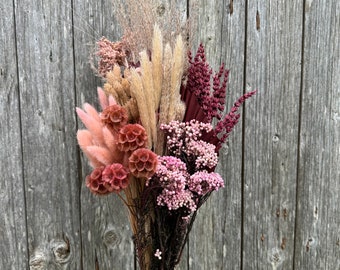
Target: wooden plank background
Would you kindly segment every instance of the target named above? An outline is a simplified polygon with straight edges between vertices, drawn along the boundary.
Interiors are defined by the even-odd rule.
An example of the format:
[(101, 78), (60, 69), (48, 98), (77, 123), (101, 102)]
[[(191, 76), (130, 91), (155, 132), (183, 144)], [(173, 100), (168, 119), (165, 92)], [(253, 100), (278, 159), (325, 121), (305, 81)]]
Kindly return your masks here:
[[(213, 195), (200, 211), (184, 254), (180, 269), (340, 269), (340, 30), (340, 0), (213, 1), (198, 0), (198, 33), (194, 46), (201, 42), (205, 45), (210, 63), (217, 68), (222, 61), (231, 69), (227, 100), (228, 106), (247, 89), (258, 89), (258, 94), (246, 103), (241, 122), (232, 135), (227, 146), (222, 149), (218, 169), (225, 180), (225, 188)], [(84, 185), (84, 177), (90, 170), (78, 148), (75, 137), (78, 124), (74, 107), (95, 99), (96, 87), (103, 83), (94, 75), (88, 62), (96, 40), (105, 35), (112, 40), (119, 39), (121, 33), (113, 14), (111, 0), (96, 1), (68, 0), (54, 1), (0, 0), (0, 169), (0, 269), (105, 269), (137, 269), (129, 226), (122, 204), (113, 196), (98, 198), (91, 195)], [(184, 16), (193, 9), (193, 1), (177, 0), (177, 4)], [(159, 0), (159, 4), (167, 9), (170, 0)]]

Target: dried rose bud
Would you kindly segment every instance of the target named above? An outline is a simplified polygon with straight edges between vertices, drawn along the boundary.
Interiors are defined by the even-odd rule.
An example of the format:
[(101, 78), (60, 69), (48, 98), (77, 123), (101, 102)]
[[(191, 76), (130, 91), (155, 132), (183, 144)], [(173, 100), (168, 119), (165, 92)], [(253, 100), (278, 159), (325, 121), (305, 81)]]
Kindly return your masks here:
[(127, 124), (128, 116), (127, 110), (119, 105), (112, 105), (107, 107), (106, 107), (100, 116), (103, 123), (108, 127), (110, 131), (114, 133), (118, 132), (121, 128)]
[(125, 152), (133, 151), (139, 148), (143, 148), (146, 146), (147, 136), (146, 132), (143, 126), (142, 126), (138, 124), (128, 124), (121, 128), (119, 132), (117, 145), (119, 150)]
[(148, 149), (144, 148), (140, 148), (140, 149), (135, 150), (131, 155), (129, 159), (129, 169), (133, 175), (139, 178), (142, 177), (149, 178), (155, 173), (158, 161), (157, 159), (157, 155), (155, 153)]
[(102, 173), (102, 179), (104, 183), (104, 185), (109, 191), (114, 192), (118, 192), (122, 190), (120, 189), (125, 189), (128, 185), (129, 184), (128, 179), (128, 173), (124, 166), (119, 163), (115, 163), (110, 165), (106, 166)]
[(103, 166), (102, 166), (94, 169), (91, 174), (86, 177), (86, 185), (90, 190), (92, 192), (95, 194), (100, 195), (105, 195), (111, 192), (105, 187), (102, 177), (102, 173), (105, 167)]

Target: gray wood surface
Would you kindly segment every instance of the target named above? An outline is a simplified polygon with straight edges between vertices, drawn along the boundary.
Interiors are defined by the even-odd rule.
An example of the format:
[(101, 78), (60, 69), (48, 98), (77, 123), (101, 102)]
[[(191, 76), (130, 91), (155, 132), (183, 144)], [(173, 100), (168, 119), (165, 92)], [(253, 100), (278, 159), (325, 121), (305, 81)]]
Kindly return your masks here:
[(71, 134), (77, 131), (74, 112), (74, 66), (72, 44), (72, 18), (71, 1), (62, 5), (56, 2), (35, 2), (22, 0), (15, 2), (16, 43), (18, 60), (19, 93), (21, 119), (22, 167), (25, 186), (26, 220), (27, 240), (28, 244), (30, 269), (58, 269), (62, 268), (79, 269), (81, 265), (80, 254), (81, 241), (80, 232), (80, 213), (77, 159), (77, 147), (75, 137)]
[(302, 98), (300, 118), (301, 125), (299, 137), (299, 153), (297, 191), (297, 208), (295, 251), (295, 269), (340, 269), (340, 165), (340, 76), (340, 1), (333, 0), (324, 5), (319, 1), (307, 2), (305, 8), (304, 38), (302, 86)]
[[(195, 50), (201, 41), (205, 46), (208, 60), (216, 70), (222, 61), (231, 69), (227, 98), (228, 108), (247, 89), (258, 89), (258, 94), (246, 103), (240, 123), (230, 137), (228, 145), (221, 150), (218, 170), (225, 180), (225, 188), (214, 194), (199, 212), (179, 269), (340, 269), (340, 75), (340, 4), (339, 0), (273, 1), (216, 1), (198, 0), (198, 26), (193, 44)], [(137, 269), (129, 225), (123, 205), (115, 196), (94, 197), (85, 186), (84, 178), (91, 170), (78, 148), (75, 134), (79, 124), (75, 112), (75, 106), (96, 100), (96, 87), (103, 83), (94, 75), (89, 58), (98, 39), (104, 35), (113, 40), (120, 38), (121, 31), (113, 15), (111, 0), (98, 1), (66, 0), (56, 1), (0, 0), (0, 169), (0, 269), (71, 269)], [(193, 12), (193, 1), (176, 1), (184, 17)], [(158, 0), (165, 8), (169, 0)]]
[[(0, 168), (1, 172), (0, 185), (0, 268), (13, 269), (25, 269), (28, 265), (28, 254), (26, 224), (26, 213), (24, 189), (22, 162), (21, 129), (20, 108), (18, 92), (18, 79), (16, 49), (15, 28), (13, 5), (2, 2), (0, 2), (0, 23), (1, 27), (0, 34), (0, 114), (1, 118), (0, 125)], [(1, 16), (6, 13), (8, 16)]]
[(302, 29), (303, 21), (303, 7), (301, 1), (258, 1), (258, 3), (248, 5), (247, 18), (246, 80), (247, 84), (258, 89), (258, 95), (246, 104), (245, 109), (244, 168), (243, 190), (244, 194), (243, 222), (243, 269), (293, 269), (296, 195), (299, 118), (301, 79), (301, 53), (303, 33)]

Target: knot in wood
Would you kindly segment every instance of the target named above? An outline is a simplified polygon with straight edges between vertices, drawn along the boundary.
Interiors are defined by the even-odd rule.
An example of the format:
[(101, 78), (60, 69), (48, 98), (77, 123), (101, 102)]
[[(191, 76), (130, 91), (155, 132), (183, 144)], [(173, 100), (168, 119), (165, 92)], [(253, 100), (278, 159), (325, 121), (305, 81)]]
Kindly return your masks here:
[(276, 134), (272, 137), (272, 141), (275, 143), (277, 143), (280, 139), (278, 134)]
[(52, 240), (50, 245), (54, 260), (57, 264), (61, 265), (66, 263), (70, 260), (71, 256), (71, 252), (70, 245), (68, 238), (65, 238), (65, 240), (60, 240), (58, 239)]
[(106, 231), (103, 236), (103, 241), (106, 246), (110, 249), (119, 244), (121, 240), (119, 236), (113, 231), (115, 230), (110, 229)]
[(269, 253), (269, 260), (272, 266), (276, 267), (280, 265), (283, 261), (284, 260), (284, 256), (282, 252), (276, 248), (272, 249)]
[(36, 251), (30, 258), (29, 262), (30, 268), (30, 270), (46, 270), (48, 265), (48, 261), (49, 261), (48, 257), (46, 253), (42, 251)]

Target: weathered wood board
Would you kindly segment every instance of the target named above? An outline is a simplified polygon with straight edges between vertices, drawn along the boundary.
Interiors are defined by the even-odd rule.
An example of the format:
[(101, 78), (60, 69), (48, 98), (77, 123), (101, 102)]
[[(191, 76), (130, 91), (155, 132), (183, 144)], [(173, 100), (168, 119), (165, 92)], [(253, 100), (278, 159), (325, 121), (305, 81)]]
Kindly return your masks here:
[(18, 88), (19, 92), (21, 125), (22, 161), (21, 168), (23, 172), (26, 213), (26, 226), (30, 269), (52, 269), (65, 266), (74, 269), (81, 268), (80, 251), (81, 244), (80, 229), (80, 211), (78, 176), (77, 147), (75, 137), (71, 135), (76, 131), (76, 124), (74, 112), (75, 98), (74, 89), (74, 69), (71, 0), (61, 5), (57, 2), (36, 2), (19, 0), (14, 2), (16, 34)]
[(303, 63), (300, 123), (297, 192), (297, 206), (295, 251), (295, 269), (340, 269), (340, 138), (340, 48), (340, 1), (334, 0), (326, 3), (322, 1), (307, 1), (305, 8)]
[(258, 89), (258, 95), (245, 106), (245, 116), (243, 202), (243, 269), (293, 269), (296, 205), (296, 193), (299, 127), (299, 112), (300, 104), (302, 47), (303, 29), (303, 6), (301, 1), (260, 1), (248, 5), (247, 16), (246, 76), (246, 83)]
[[(13, 5), (1, 1), (0, 4), (0, 107), (0, 167), (1, 171), (0, 186), (0, 269), (25, 269), (28, 265), (28, 257), (27, 236), (25, 199), (22, 163), (21, 126), (20, 103), (19, 99), (18, 84), (17, 56), (16, 51), (16, 37)], [(2, 15), (7, 14), (7, 16)]]

